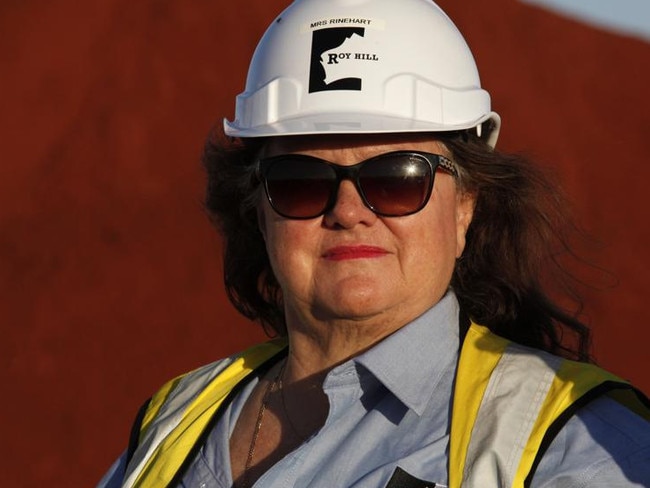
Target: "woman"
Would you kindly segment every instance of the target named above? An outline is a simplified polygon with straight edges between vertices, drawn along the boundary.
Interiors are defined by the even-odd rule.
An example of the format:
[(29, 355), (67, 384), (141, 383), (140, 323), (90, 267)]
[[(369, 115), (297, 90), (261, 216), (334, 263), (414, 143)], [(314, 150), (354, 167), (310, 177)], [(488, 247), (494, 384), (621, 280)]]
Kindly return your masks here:
[[(261, 41), (251, 64), (246, 91), (238, 97), (236, 118), (224, 126), (233, 142), (210, 142), (207, 149), (208, 189), (207, 206), (225, 238), (225, 280), (230, 297), (241, 312), (276, 333), (280, 338), (170, 381), (144, 407), (135, 424), (130, 449), (106, 476), (101, 486), (337, 487), (514, 486), (647, 486), (650, 481), (650, 428), (642, 397), (623, 382), (592, 365), (565, 360), (561, 356), (587, 360), (588, 329), (549, 300), (544, 287), (557, 245), (565, 246), (558, 193), (533, 165), (494, 150), (500, 122), (479, 82), (474, 61), (462, 37), (444, 13), (428, 0), (340, 0), (336, 2), (297, 0), (275, 21)], [(564, 330), (578, 337), (576, 350), (560, 342)]]

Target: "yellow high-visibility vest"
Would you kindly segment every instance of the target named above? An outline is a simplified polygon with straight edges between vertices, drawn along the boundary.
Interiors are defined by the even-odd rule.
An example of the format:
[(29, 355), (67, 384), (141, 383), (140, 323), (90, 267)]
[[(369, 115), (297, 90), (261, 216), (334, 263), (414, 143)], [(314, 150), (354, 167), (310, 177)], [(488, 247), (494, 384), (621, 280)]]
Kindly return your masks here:
[[(641, 399), (642, 395), (627, 382), (593, 365), (563, 359), (545, 352), (519, 345), (495, 335), (484, 327), (472, 323), (463, 342), (460, 355), (452, 409), (449, 457), (449, 488), (480, 488), (496, 486), (525, 487), (543, 452), (560, 426), (579, 408), (594, 398), (606, 394), (650, 420), (650, 410)], [(151, 398), (141, 424), (138, 445), (126, 469), (123, 486), (127, 488), (165, 488), (180, 476), (214, 424), (220, 406), (236, 393), (246, 377), (260, 368), (268, 367), (284, 356), (287, 341), (280, 339), (255, 346), (233, 357), (208, 365), (168, 382)]]

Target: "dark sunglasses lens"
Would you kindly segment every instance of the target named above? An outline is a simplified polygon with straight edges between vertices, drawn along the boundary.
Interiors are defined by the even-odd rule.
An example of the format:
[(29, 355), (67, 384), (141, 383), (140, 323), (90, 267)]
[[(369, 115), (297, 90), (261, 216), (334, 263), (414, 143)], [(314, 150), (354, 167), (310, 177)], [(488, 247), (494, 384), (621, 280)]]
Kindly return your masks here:
[(266, 182), (266, 191), (272, 206), (281, 215), (292, 218), (312, 218), (318, 216), (325, 210), (336, 182), (336, 176), (334, 170), (325, 164), (307, 159), (295, 158), (274, 160), (266, 170), (264, 174)]
[(388, 154), (370, 161), (362, 167), (359, 177), (360, 185), (367, 201), (374, 211), (385, 216), (399, 216), (411, 214), (423, 208), (429, 198), (433, 175), (430, 164), (422, 157), (415, 155), (392, 155)]

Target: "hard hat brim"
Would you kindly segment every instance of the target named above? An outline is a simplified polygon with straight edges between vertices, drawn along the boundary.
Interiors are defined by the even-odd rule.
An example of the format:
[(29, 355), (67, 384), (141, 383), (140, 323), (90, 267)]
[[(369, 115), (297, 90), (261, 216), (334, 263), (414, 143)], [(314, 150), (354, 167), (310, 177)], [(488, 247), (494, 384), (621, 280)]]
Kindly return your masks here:
[(476, 120), (457, 124), (450, 123), (440, 124), (431, 122), (372, 114), (348, 113), (327, 113), (311, 114), (262, 125), (242, 128), (234, 121), (224, 120), (224, 133), (230, 137), (247, 138), (319, 134), (348, 134), (430, 132), (444, 132), (476, 128), (489, 120), (490, 122), (481, 135), (493, 148), (496, 142), (500, 125), (500, 117), (494, 112), (490, 112)]

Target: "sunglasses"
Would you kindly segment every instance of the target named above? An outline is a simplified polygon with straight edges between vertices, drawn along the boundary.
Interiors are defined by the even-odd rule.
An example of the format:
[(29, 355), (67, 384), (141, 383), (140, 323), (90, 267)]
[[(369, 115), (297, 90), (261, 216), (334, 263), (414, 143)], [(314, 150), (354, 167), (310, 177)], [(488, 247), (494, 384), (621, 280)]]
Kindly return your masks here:
[(378, 155), (351, 166), (341, 166), (319, 158), (298, 154), (280, 155), (261, 159), (257, 169), (259, 178), (263, 183), (269, 203), (278, 214), (288, 219), (310, 219), (323, 215), (335, 206), (340, 182), (347, 179), (353, 182), (365, 205), (378, 215), (386, 217), (406, 216), (420, 211), (427, 203), (431, 195), (436, 171), (440, 169), (454, 176), (458, 176), (457, 168), (452, 161), (441, 155), (416, 151), (396, 151)]

